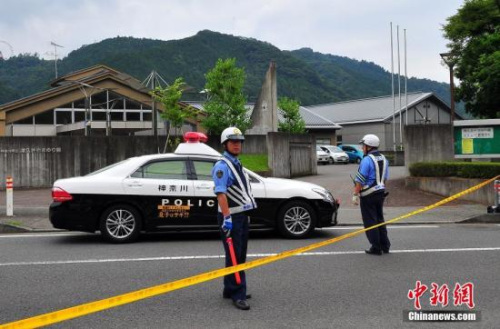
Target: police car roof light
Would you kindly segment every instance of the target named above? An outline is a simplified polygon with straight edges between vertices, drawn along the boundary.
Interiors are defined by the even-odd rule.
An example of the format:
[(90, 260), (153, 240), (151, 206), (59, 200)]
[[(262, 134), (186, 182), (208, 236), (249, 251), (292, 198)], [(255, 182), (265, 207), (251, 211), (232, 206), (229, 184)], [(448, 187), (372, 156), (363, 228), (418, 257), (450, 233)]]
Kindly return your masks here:
[(200, 142), (204, 143), (207, 142), (208, 138), (205, 134), (198, 132), (188, 132), (184, 134), (184, 142), (189, 143), (196, 143)]

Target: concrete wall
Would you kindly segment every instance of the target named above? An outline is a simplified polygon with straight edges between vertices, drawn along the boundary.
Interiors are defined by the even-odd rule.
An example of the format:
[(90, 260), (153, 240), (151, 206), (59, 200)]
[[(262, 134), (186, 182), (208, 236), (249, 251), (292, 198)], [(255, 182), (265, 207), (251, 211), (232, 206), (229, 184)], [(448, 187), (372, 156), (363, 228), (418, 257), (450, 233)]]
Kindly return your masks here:
[[(160, 135), (157, 139), (152, 136), (93, 136), (89, 137), (79, 136), (56, 136), (52, 137), (0, 137), (0, 188), (5, 188), (5, 179), (8, 175), (14, 178), (14, 186), (18, 188), (51, 187), (56, 179), (83, 175), (127, 158), (140, 155), (158, 153), (158, 145), (162, 151), (165, 141), (165, 137)], [(243, 151), (248, 154), (267, 154), (266, 136), (248, 136), (244, 144)], [(211, 137), (208, 144), (214, 145), (216, 149), (220, 149), (220, 137)]]
[[(433, 193), (447, 197), (453, 195), (485, 181), (481, 179), (470, 179), (451, 177), (406, 177), (406, 186), (419, 189), (424, 191)], [(493, 182), (478, 190), (463, 196), (460, 199), (476, 202), (486, 205), (495, 205), (495, 196), (493, 188)]]
[(139, 137), (120, 136), (106, 137), (85, 137), (68, 136), (64, 137), (6, 137), (0, 138), (0, 186), (5, 187), (5, 176), (13, 176), (15, 187), (50, 187), (56, 179), (74, 176), (81, 176), (111, 164), (133, 156), (156, 153), (156, 140), (152, 137), (143, 136)]
[(441, 125), (419, 125), (407, 126), (405, 132), (405, 164), (408, 169), (411, 164), (418, 162), (445, 161), (453, 160), (452, 135), (451, 127), (448, 123)]
[[(267, 142), (266, 135), (245, 135), (245, 142), (243, 143), (242, 152), (244, 154), (267, 154)], [(222, 153), (223, 149), (220, 143), (220, 136), (210, 135), (207, 144), (208, 145)]]
[(297, 135), (285, 133), (274, 133), (270, 132), (267, 137), (268, 149), (268, 165), (272, 172), (272, 177), (279, 177), (288, 178), (296, 176), (300, 176), (313, 175), (317, 174), (316, 143), (313, 136), (309, 135)]
[(259, 96), (252, 112), (251, 118), (252, 126), (246, 133), (247, 135), (252, 134), (266, 134), (269, 132), (278, 132), (278, 108), (277, 87), (276, 62), (271, 62), (265, 76), (264, 82), (263, 82)]
[(317, 145), (321, 144), (326, 145), (337, 145), (337, 139), (336, 130), (328, 129), (316, 129), (312, 130), (312, 129), (308, 131), (310, 135), (314, 136)]
[[(396, 150), (400, 150), (401, 142), (401, 138), (399, 120), (399, 116), (396, 116), (396, 123), (397, 124), (393, 125), (392, 120), (389, 122), (385, 122), (384, 125), (385, 130), (384, 147), (383, 151), (394, 151), (394, 147), (395, 146), (396, 146)], [(395, 136), (395, 138), (396, 144), (394, 145), (394, 138)], [(403, 129), (405, 128), (404, 124), (404, 120), (403, 123)], [(395, 130), (395, 135), (394, 137), (393, 131)], [(403, 114), (403, 116), (403, 121), (405, 118)], [(382, 139), (381, 137), (381, 141), (382, 143)], [(403, 138), (404, 140), (404, 135)]]
[(30, 124), (18, 124), (16, 125), (8, 125), (6, 128), (6, 135), (9, 136), (55, 136), (57, 133), (55, 125), (43, 124), (34, 125)]
[(402, 151), (395, 151), (397, 152), (391, 151), (386, 151), (388, 150), (384, 151), (383, 152), (383, 153), (389, 160), (390, 165), (393, 166), (403, 166), (405, 165), (404, 160), (404, 152)]
[(362, 137), (367, 134), (375, 134), (380, 138), (381, 142), (380, 150), (386, 150), (386, 143), (384, 138), (386, 129), (384, 124), (379, 122), (379, 123), (356, 124), (352, 125), (342, 125), (341, 123), (342, 128), (339, 132), (342, 136), (342, 144), (358, 144)]

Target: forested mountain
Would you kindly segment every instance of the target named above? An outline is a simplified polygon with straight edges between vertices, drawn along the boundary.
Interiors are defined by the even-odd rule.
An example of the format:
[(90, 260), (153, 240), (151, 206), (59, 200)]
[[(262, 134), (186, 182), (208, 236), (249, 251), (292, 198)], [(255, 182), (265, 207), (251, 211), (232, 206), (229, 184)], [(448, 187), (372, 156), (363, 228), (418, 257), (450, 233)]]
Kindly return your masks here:
[[(129, 74), (142, 81), (147, 77), (152, 70), (156, 70), (167, 82), (172, 82), (178, 77), (183, 77), (186, 82), (196, 90), (202, 90), (205, 83), (204, 74), (214, 66), (217, 59), (233, 57), (237, 58), (237, 66), (244, 67), (247, 76), (245, 88), (249, 101), (256, 101), (266, 71), (271, 60), (276, 62), (278, 75), (278, 95), (297, 98), (303, 105), (307, 105), (391, 94), (390, 73), (374, 63), (354, 60), (344, 57), (317, 53), (308, 48), (292, 51), (282, 51), (271, 44), (253, 39), (222, 34), (206, 30), (184, 39), (167, 41), (121, 37), (107, 39), (97, 43), (83, 46), (58, 62), (59, 76), (84, 68), (98, 64), (104, 64)], [(54, 61), (40, 59), (37, 55), (24, 54), (0, 61), (0, 104), (47, 89), (54, 76)], [(448, 85), (425, 79), (412, 79), (408, 80), (408, 91), (433, 91), (445, 101), (449, 98)]]

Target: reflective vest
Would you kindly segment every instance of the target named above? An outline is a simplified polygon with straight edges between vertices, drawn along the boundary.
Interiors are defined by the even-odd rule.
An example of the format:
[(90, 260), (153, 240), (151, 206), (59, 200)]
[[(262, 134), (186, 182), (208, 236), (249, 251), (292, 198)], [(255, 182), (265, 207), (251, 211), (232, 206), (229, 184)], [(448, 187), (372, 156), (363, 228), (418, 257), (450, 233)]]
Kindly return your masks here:
[(385, 189), (384, 178), (386, 176), (388, 165), (386, 158), (381, 154), (377, 155), (369, 154), (370, 159), (373, 161), (375, 168), (376, 178), (374, 183), (370, 186), (364, 186), (360, 192), (360, 196), (364, 197), (373, 193), (373, 192), (380, 191)]
[[(235, 180), (232, 185), (227, 188), (227, 192), (226, 196), (228, 200), (229, 209), (231, 214), (235, 214), (257, 208), (256, 203), (251, 191), (251, 187), (248, 175), (241, 169), (240, 171), (236, 169), (232, 162), (228, 159), (224, 157), (220, 160), (225, 162), (235, 178)], [(221, 211), (220, 206), (218, 209), (220, 213)]]

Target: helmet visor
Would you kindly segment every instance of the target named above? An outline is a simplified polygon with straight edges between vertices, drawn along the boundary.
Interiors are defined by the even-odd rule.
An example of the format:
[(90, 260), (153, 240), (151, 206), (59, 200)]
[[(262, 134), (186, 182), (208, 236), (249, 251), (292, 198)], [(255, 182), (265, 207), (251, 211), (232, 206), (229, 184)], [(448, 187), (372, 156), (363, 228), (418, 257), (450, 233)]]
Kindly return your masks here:
[(242, 141), (246, 140), (245, 139), (243, 135), (239, 134), (230, 134), (232, 135), (227, 135), (227, 140)]

